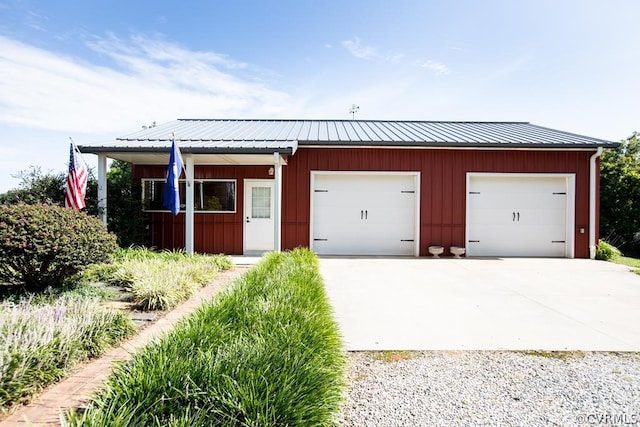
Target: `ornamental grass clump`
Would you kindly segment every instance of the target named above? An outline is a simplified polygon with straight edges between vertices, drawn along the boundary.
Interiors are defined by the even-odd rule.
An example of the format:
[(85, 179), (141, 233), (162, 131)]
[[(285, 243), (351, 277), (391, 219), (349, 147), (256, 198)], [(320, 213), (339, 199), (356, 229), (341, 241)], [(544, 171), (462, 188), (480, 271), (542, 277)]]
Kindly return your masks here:
[(596, 259), (601, 260), (609, 261), (616, 257), (618, 257), (622, 255), (621, 251), (617, 248), (603, 240), (599, 240), (596, 251)]
[(92, 269), (89, 275), (96, 279), (127, 288), (133, 296), (133, 302), (136, 307), (145, 310), (165, 310), (173, 307), (192, 296), (197, 290), (211, 282), (221, 270), (227, 270), (233, 266), (230, 257), (219, 255), (214, 256), (197, 254), (188, 254), (184, 252), (156, 252), (141, 248), (131, 248), (117, 251), (113, 257), (113, 262)]
[(210, 255), (194, 253), (195, 254), (189, 254), (183, 250), (167, 251), (169, 250), (156, 251), (143, 247), (132, 247), (117, 250), (114, 254), (112, 258), (114, 262), (123, 261), (161, 260), (168, 261), (184, 261), (188, 260), (203, 261), (215, 264), (221, 270), (228, 270), (233, 266), (232, 261), (229, 256), (219, 255)]
[(134, 356), (133, 360), (119, 367), (93, 402), (82, 414), (70, 413), (69, 425), (96, 426), (164, 425), (171, 426), (327, 426), (335, 424), (345, 386), (344, 374), (345, 358), (339, 333), (319, 274), (317, 257), (308, 250), (299, 249), (289, 253), (270, 254), (211, 302), (205, 304), (194, 314), (177, 325), (171, 333)]
[(91, 298), (68, 294), (57, 298), (32, 297), (24, 298), (16, 302), (5, 301), (0, 304), (0, 412), (4, 411), (12, 405), (23, 401), (50, 384), (64, 377), (70, 368), (79, 361), (98, 356), (122, 339), (132, 334), (135, 329), (132, 321), (123, 313), (101, 307), (99, 298)]
[(51, 205), (20, 205), (0, 206), (0, 280), (9, 283), (23, 285), (30, 290), (41, 291), (49, 287), (59, 287), (66, 280), (84, 269), (89, 264), (103, 262), (117, 249), (116, 236), (108, 232), (100, 220), (83, 212)]

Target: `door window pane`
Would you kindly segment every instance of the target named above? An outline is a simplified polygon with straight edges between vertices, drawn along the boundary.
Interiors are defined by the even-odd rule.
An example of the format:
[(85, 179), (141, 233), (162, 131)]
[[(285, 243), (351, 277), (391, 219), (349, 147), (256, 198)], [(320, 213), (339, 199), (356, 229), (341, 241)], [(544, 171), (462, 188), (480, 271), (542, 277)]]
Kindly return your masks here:
[(252, 187), (252, 218), (270, 218), (271, 214), (271, 194), (270, 187)]

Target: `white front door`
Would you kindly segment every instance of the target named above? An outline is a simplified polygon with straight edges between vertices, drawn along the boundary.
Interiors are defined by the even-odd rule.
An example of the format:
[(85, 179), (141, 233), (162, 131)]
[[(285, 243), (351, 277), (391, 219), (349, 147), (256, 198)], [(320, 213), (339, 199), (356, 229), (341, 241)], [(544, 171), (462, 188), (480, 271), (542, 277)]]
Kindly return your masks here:
[(255, 253), (274, 250), (274, 180), (244, 180), (244, 253)]

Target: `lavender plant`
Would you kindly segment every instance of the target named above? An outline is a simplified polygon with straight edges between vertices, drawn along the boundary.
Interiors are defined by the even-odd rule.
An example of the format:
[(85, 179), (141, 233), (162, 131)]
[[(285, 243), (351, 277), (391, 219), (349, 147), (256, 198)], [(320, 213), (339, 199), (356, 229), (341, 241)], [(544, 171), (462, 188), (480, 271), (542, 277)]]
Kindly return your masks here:
[(135, 328), (132, 322), (125, 314), (102, 307), (96, 298), (88, 298), (75, 295), (64, 295), (52, 301), (43, 302), (33, 297), (23, 298), (17, 302), (5, 301), (0, 304), (0, 412), (26, 399), (46, 386), (62, 378), (74, 364), (82, 360), (97, 356), (117, 342), (133, 333)]

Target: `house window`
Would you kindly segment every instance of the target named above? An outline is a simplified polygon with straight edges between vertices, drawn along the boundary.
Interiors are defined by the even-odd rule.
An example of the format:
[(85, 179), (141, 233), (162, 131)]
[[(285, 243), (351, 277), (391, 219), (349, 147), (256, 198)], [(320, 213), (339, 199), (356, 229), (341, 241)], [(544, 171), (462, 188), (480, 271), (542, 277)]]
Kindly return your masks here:
[[(232, 213), (236, 211), (236, 180), (194, 180), (194, 210), (197, 212), (205, 212)], [(165, 184), (165, 180), (142, 179), (142, 189), (143, 209), (146, 211), (170, 211), (162, 205), (162, 202)], [(186, 184), (184, 180), (180, 180), (179, 185), (180, 207), (181, 211), (184, 211), (186, 207)]]

